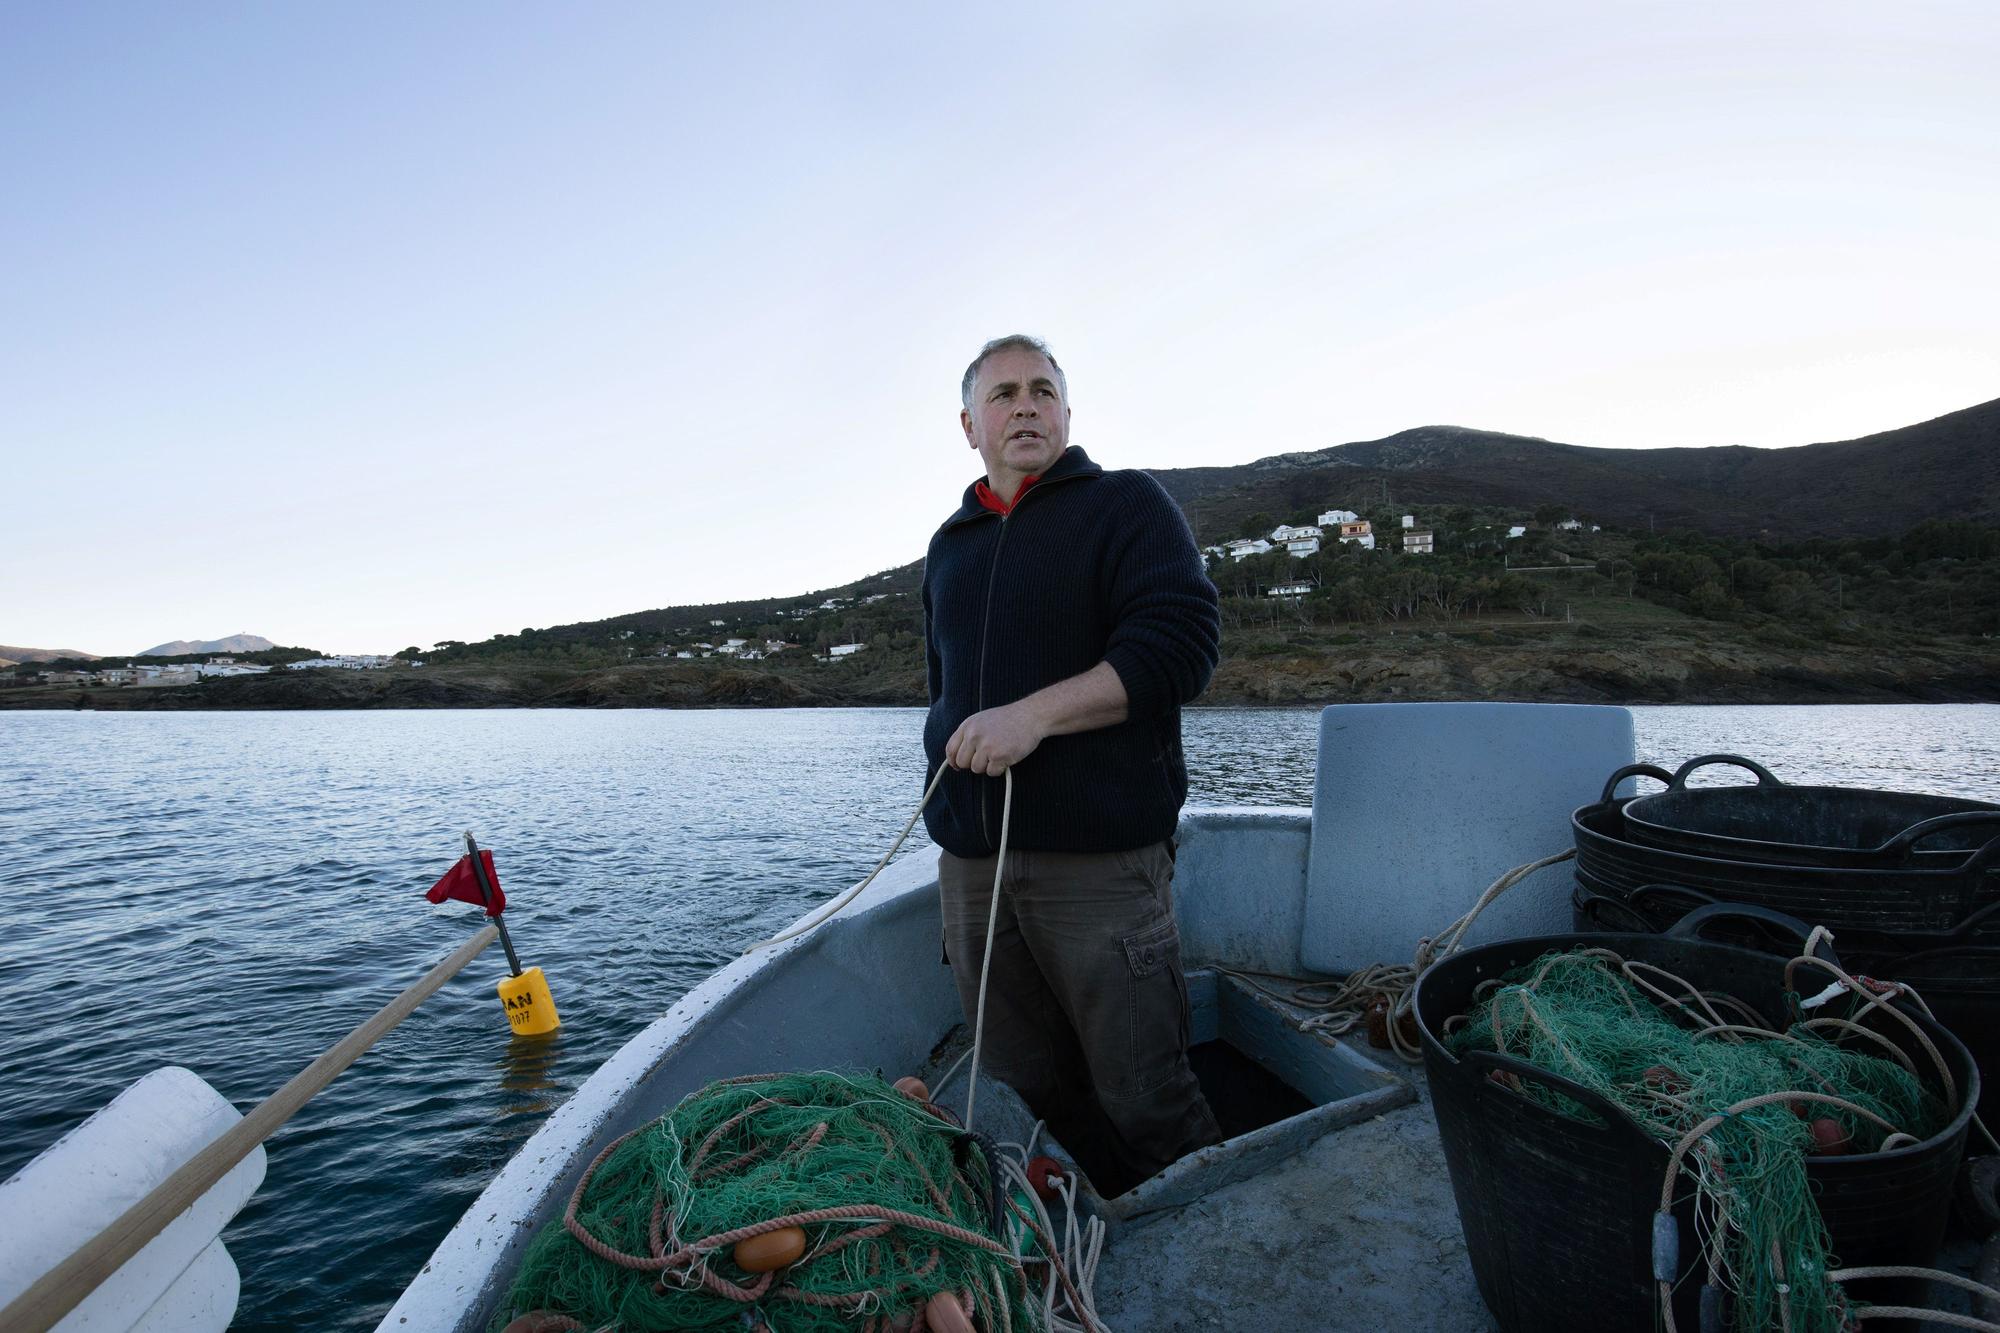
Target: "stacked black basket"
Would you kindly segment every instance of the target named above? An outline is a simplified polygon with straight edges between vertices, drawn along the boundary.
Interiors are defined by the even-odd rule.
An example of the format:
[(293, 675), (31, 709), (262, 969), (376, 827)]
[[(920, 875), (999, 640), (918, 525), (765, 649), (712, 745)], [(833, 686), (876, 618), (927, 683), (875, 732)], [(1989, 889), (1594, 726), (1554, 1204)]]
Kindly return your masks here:
[[(1787, 785), (1754, 762), (1731, 754), (1694, 758), (1672, 774), (1651, 765), (1632, 765), (1611, 774), (1600, 800), (1573, 813), (1576, 858), (1575, 925), (1582, 931), (1664, 931), (1695, 907), (1727, 902), (1772, 909), (1835, 932), (1841, 955), (1855, 971), (1913, 986), (1943, 1025), (1963, 1038), (1988, 1079), (1981, 1113), (1991, 1120), (2000, 1104), (1994, 1076), (2000, 1069), (2000, 806), (1964, 799), (1861, 789)], [(1756, 774), (1755, 785), (1690, 788), (1686, 779), (1700, 767), (1731, 764)], [(1620, 783), (1638, 775), (1666, 783), (1666, 791), (1626, 799), (1615, 795)]]

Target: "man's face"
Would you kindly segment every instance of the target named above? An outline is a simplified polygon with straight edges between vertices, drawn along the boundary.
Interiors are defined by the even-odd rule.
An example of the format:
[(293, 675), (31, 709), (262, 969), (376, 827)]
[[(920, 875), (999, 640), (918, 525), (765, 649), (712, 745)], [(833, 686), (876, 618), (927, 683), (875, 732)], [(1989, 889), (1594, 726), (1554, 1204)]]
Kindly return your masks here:
[(1019, 476), (1044, 473), (1067, 448), (1070, 414), (1056, 370), (1043, 355), (1028, 348), (1008, 347), (990, 356), (982, 365), (974, 385), (970, 407), (960, 414), (969, 445), (980, 453), (990, 479), (1007, 473)]

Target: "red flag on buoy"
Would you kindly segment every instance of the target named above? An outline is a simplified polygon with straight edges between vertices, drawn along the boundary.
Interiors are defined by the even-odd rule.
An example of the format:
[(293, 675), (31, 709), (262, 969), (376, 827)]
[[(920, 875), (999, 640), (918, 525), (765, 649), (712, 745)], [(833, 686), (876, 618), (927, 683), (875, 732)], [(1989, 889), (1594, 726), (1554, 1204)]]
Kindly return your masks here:
[(436, 904), (449, 900), (463, 901), (485, 908), (488, 916), (497, 918), (505, 908), (505, 898), (498, 879), (492, 851), (480, 850), (478, 855), (487, 880), (492, 890), (492, 901), (488, 904), (469, 855), (460, 858), (425, 894), (429, 902)]

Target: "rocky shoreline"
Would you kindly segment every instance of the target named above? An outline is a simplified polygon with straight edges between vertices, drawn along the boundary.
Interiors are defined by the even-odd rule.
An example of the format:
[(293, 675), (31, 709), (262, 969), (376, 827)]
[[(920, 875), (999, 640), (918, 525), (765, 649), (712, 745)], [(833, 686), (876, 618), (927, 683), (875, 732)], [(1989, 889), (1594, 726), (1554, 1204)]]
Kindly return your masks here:
[[(2000, 643), (1940, 641), (1894, 646), (1831, 644), (1792, 649), (1746, 639), (1668, 635), (1611, 644), (1576, 635), (1523, 644), (1479, 642), (1458, 634), (1417, 632), (1334, 645), (1261, 645), (1226, 657), (1201, 702), (1211, 706), (1299, 706), (1343, 702), (1474, 700), (1640, 704), (1744, 704), (2000, 702)], [(507, 663), (470, 663), (371, 671), (318, 670), (212, 680), (184, 688), (31, 687), (0, 691), (0, 708), (122, 711), (481, 708), (671, 708), (920, 706), (926, 701), (923, 663), (882, 660), (863, 672), (844, 664), (830, 666), (652, 661), (588, 670)]]

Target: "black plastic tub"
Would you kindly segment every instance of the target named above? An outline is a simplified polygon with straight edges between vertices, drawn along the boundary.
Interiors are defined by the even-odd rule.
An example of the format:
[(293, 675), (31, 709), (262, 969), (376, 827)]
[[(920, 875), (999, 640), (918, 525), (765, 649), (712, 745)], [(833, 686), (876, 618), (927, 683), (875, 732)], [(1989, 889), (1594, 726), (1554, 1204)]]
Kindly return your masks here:
[[(1861, 870), (1958, 870), (1975, 851), (2000, 842), (2000, 806), (1970, 799), (1872, 789), (1786, 785), (1759, 764), (1742, 756), (1719, 754), (1690, 759), (1669, 777), (1667, 790), (1638, 796), (1623, 806), (1629, 840), (1650, 847), (1742, 862)], [(1696, 771), (1716, 764), (1741, 768), (1757, 776), (1755, 785), (1690, 788), (1686, 782)]]
[(1651, 846), (1634, 840), (1625, 810), (1643, 798), (1618, 799), (1613, 794), (1618, 782), (1638, 771), (1669, 781), (1671, 776), (1647, 765), (1614, 772), (1599, 803), (1578, 808), (1572, 815), (1577, 871), (1599, 891), (1627, 898), (1652, 886), (1680, 891), (1678, 916), (1690, 903), (1739, 902), (1767, 907), (1837, 931), (1858, 929), (1906, 951), (1957, 944), (2000, 944), (2000, 873), (2000, 837), (1942, 867), (1926, 862), (1893, 868), (1792, 865), (1709, 856)]
[[(1491, 1053), (1451, 1054), (1439, 1039), (1445, 1020), (1468, 1009), (1475, 986), (1552, 951), (1598, 946), (1665, 968), (1703, 987), (1734, 993), (1765, 1013), (1782, 1014), (1781, 957), (1692, 937), (1706, 915), (1697, 913), (1681, 926), (1686, 935), (1588, 934), (1525, 938), (1468, 950), (1437, 963), (1419, 979), (1414, 1001), (1435, 1113), (1475, 1278), (1488, 1309), (1507, 1333), (1590, 1333), (1655, 1327), (1657, 1303), (1652, 1267), (1652, 1223), (1670, 1150), (1611, 1101), (1517, 1058)], [(1889, 1152), (1809, 1160), (1807, 1172), (1837, 1255), (1846, 1266), (1928, 1263), (1941, 1242), (1980, 1077), (1966, 1047), (1942, 1027), (1919, 1016), (1917, 1022), (1944, 1053), (1965, 1099), (1950, 1125), (1921, 1143)], [(1598, 1124), (1562, 1115), (1488, 1077), (1497, 1069), (1558, 1091), (1597, 1115)], [(1674, 1310), (1682, 1329), (1699, 1328), (1699, 1276), (1680, 1282)], [(1689, 1202), (1678, 1213), (1683, 1279), (1701, 1262)], [(1916, 1045), (1902, 1025), (1888, 1020), (1878, 1029), (1892, 1040)], [(1928, 1058), (1912, 1049), (1920, 1072)]]

